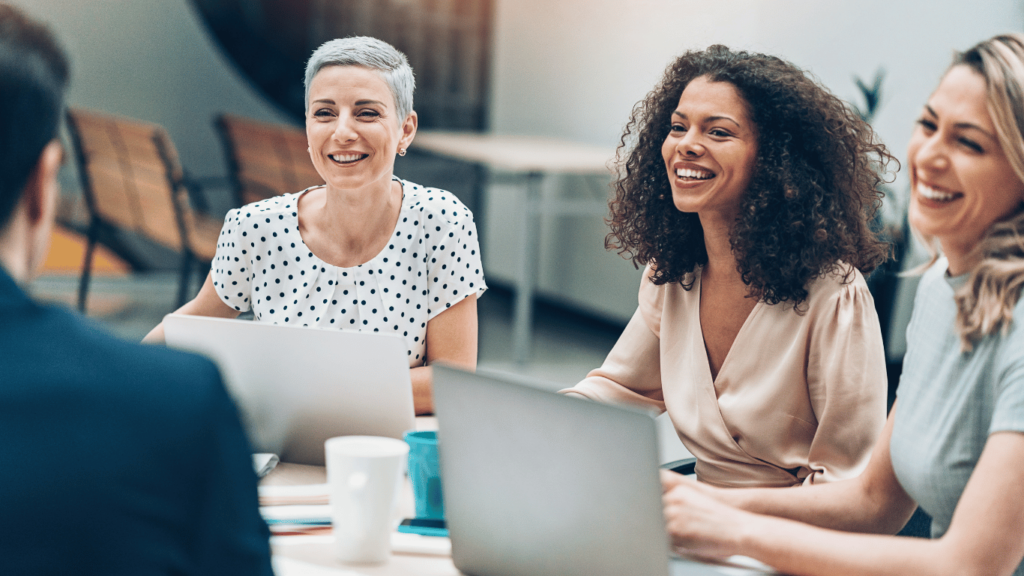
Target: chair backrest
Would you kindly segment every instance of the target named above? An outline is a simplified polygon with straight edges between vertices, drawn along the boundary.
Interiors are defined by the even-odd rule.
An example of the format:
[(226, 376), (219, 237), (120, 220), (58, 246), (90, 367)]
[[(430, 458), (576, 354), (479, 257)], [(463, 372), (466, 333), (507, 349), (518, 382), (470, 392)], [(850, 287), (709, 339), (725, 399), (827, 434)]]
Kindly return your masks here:
[(309, 156), (306, 135), (302, 129), (288, 125), (266, 123), (228, 114), (219, 115), (216, 124), (224, 142), (239, 204), (246, 204), (278, 195), (299, 191), (308, 187), (323, 184), (323, 180), (316, 171)]
[(175, 146), (166, 130), (160, 128), (154, 136), (157, 147), (164, 159), (170, 179), (174, 184), (174, 198), (185, 240), (185, 244), (192, 255), (204, 262), (211, 262), (216, 254), (216, 248), (223, 221), (193, 209), (189, 187), (189, 181), (186, 177)]
[(68, 111), (69, 130), (74, 141), (83, 191), (91, 216), (110, 226), (135, 233), (176, 251), (185, 251), (179, 205), (188, 193), (182, 185), (182, 171), (173, 148), (165, 149), (169, 141), (165, 131), (159, 125), (78, 109)]
[(185, 253), (207, 262), (214, 259), (221, 221), (193, 211), (185, 176), (177, 151), (166, 130), (157, 124), (80, 109), (72, 109), (68, 111), (69, 130), (74, 141), (84, 194), (91, 216), (109, 226), (135, 233), (173, 250)]

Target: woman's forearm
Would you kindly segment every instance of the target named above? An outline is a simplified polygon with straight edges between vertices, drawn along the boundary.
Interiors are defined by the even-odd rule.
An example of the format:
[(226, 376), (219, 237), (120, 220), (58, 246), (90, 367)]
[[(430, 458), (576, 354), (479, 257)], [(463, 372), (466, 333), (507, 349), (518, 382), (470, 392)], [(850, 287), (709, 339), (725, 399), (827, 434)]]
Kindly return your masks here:
[(433, 413), (432, 387), (432, 369), (428, 366), (421, 366), (410, 369), (410, 376), (412, 387), (414, 409), (416, 416), (429, 415)]
[(440, 362), (466, 370), (475, 370), (477, 359), (477, 318), (476, 295), (473, 294), (435, 316), (427, 325), (426, 344), (427, 366), (415, 367), (410, 370), (415, 411), (417, 415), (433, 414), (432, 385), (432, 371), (428, 364)]
[[(1014, 572), (1024, 557), (1024, 494), (1018, 488), (1024, 481), (1024, 434), (1012, 431), (992, 433), (953, 514), (948, 531), (937, 540), (857, 534), (816, 527), (831, 524), (849, 529), (874, 517), (873, 527), (889, 522), (887, 532), (903, 521), (915, 504), (897, 483), (887, 451), (892, 415), (859, 487), (854, 480), (831, 485), (769, 490), (724, 490), (702, 486), (670, 473), (663, 473), (665, 517), (674, 546), (704, 556), (748, 555), (787, 573), (853, 575), (863, 574), (936, 575), (953, 574), (1007, 576)], [(746, 510), (759, 508), (781, 517), (752, 513)], [(801, 523), (790, 518), (807, 521), (818, 526)], [(844, 511), (850, 519), (840, 519)]]
[(794, 520), (825, 528), (843, 531), (892, 534), (902, 528), (913, 513), (916, 504), (900, 486), (893, 471), (889, 449), (893, 419), (896, 409), (894, 405), (866, 468), (858, 477), (833, 483), (785, 488), (724, 489), (701, 485), (697, 488), (716, 500), (749, 512)]
[[(173, 313), (179, 314), (227, 318), (237, 318), (240, 313), (223, 302), (217, 294), (212, 278), (212, 272), (206, 278), (202, 287), (194, 299), (186, 303)], [(145, 336), (142, 342), (149, 344), (163, 344), (165, 340), (164, 328), (161, 322)]]
[(861, 478), (826, 484), (785, 488), (739, 489), (711, 488), (713, 497), (731, 506), (757, 514), (779, 517), (835, 530), (883, 534), (893, 534), (901, 529), (913, 513), (916, 505), (909, 499), (880, 498), (866, 490)]
[[(924, 575), (941, 575), (954, 572), (966, 574), (996, 574), (1002, 572), (977, 561), (982, 557), (960, 554), (965, 548), (952, 541), (859, 534), (821, 528), (792, 520), (751, 513), (735, 508), (709, 497), (706, 490), (693, 490), (691, 485), (680, 485), (665, 493), (667, 527), (674, 546), (683, 552), (709, 557), (725, 557), (738, 554), (755, 558), (787, 574), (802, 575), (859, 575), (863, 574)], [(774, 489), (778, 493), (802, 493), (806, 488)]]
[[(948, 531), (938, 540), (850, 534), (821, 529), (786, 520), (726, 509), (722, 515), (732, 518), (736, 534), (734, 552), (754, 557), (788, 573), (852, 575), (868, 574), (929, 575), (942, 576), (946, 574), (1008, 576), (1014, 573), (1024, 557), (1024, 541), (1020, 538), (1024, 525), (1024, 496), (1019, 489), (1024, 477), (1024, 434), (1009, 431), (992, 434), (954, 511)], [(706, 514), (697, 520), (710, 517)]]
[(736, 553), (756, 558), (787, 574), (800, 575), (892, 575), (896, 576), (960, 574), (973, 573), (957, 559), (951, 557), (949, 548), (940, 540), (934, 540), (849, 533), (823, 529), (788, 520), (752, 514), (743, 524), (737, 537)]

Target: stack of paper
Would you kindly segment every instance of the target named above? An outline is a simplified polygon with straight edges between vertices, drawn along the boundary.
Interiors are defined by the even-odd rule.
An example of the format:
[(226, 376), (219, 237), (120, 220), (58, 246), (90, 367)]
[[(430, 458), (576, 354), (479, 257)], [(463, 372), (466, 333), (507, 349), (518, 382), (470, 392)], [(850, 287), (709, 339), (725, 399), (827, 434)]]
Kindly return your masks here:
[[(287, 536), (303, 536), (302, 542), (307, 543), (311, 542), (309, 536), (316, 535), (331, 538), (331, 513), (327, 483), (290, 486), (272, 485), (259, 487), (260, 511), (277, 543), (294, 541)], [(398, 553), (437, 555), (445, 556), (450, 555), (451, 548), (450, 539), (444, 538), (394, 532), (391, 539), (392, 551)]]
[(320, 566), (299, 560), (281, 556), (273, 556), (272, 561), (274, 573), (278, 576), (364, 576), (360, 573), (345, 569), (335, 568)]
[(327, 484), (311, 484), (309, 485), (261, 485), (258, 487), (260, 507), (275, 506), (329, 504), (329, 492)]
[(326, 484), (315, 484), (313, 485), (285, 486), (273, 485), (259, 487), (260, 510), (273, 535), (290, 535), (329, 534), (331, 525), (328, 489)]

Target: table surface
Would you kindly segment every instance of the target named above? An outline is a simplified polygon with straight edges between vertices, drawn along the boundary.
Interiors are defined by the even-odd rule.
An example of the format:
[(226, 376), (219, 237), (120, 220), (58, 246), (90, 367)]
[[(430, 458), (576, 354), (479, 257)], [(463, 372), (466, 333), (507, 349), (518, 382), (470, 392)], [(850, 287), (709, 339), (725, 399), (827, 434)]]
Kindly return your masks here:
[[(302, 535), (298, 536), (272, 536), (271, 541), (272, 553), (275, 558), (275, 570), (278, 576), (464, 576), (455, 567), (450, 556), (393, 552), (388, 561), (380, 565), (354, 565), (341, 563), (334, 556), (333, 537), (328, 535)], [(324, 467), (283, 463), (261, 480), (261, 486), (295, 486), (326, 483), (326, 471)], [(718, 567), (692, 562), (676, 563), (671, 571), (673, 575), (731, 574), (737, 576), (772, 573), (745, 568), (746, 559), (739, 559), (740, 565)], [(402, 518), (414, 516), (414, 502), (410, 483), (406, 479), (399, 501), (399, 512)], [(435, 417), (416, 417), (416, 430), (437, 430), (437, 423)]]
[[(394, 552), (386, 564), (370, 566), (343, 564), (335, 558), (332, 536), (275, 536), (271, 538), (272, 551), (275, 557), (282, 557), (337, 571), (346, 570), (370, 576), (418, 576), (457, 576), (461, 574), (453, 565), (451, 557), (434, 555)], [(322, 484), (326, 482), (326, 472), (324, 467), (283, 463), (261, 481), (261, 485), (287, 486), (313, 484)], [(406, 481), (399, 503), (399, 512), (402, 517), (413, 516), (414, 505), (410, 482)], [(284, 576), (292, 574), (292, 570), (283, 570), (278, 566), (279, 572), (285, 572)], [(294, 574), (303, 572), (295, 569)]]
[(615, 155), (614, 148), (598, 146), (545, 137), (462, 132), (430, 131), (418, 131), (411, 147), (462, 160), (484, 164), (493, 169), (515, 172), (528, 173), (612, 174), (611, 165)]
[[(343, 564), (335, 558), (332, 536), (273, 536), (271, 540), (272, 552), (276, 559), (278, 576), (290, 576), (294, 574), (307, 574), (316, 576), (315, 567), (320, 567), (324, 576), (333, 572), (340, 576), (347, 570), (351, 576), (355, 573), (370, 576), (461, 576), (460, 572), (454, 567), (450, 556), (443, 556), (394, 552), (386, 564), (372, 566)], [(326, 483), (326, 471), (324, 467), (283, 463), (261, 480), (261, 486), (293, 486)], [(403, 517), (414, 516), (414, 502), (410, 483), (406, 480), (399, 500), (399, 514)], [(435, 417), (416, 417), (416, 430), (437, 430), (437, 423)], [(280, 565), (281, 557), (304, 564), (300, 565)]]

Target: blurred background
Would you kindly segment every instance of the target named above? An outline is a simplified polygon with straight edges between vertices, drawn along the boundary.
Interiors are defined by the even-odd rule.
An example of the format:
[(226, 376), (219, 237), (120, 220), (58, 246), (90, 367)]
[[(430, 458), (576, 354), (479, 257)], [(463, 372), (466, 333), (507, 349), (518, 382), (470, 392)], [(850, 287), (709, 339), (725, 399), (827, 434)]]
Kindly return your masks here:
[[(883, 0), (734, 0), (717, 2), (686, 0), (120, 0), (12, 0), (14, 4), (51, 25), (73, 58), (71, 105), (163, 125), (188, 176), (190, 201), (215, 221), (237, 202), (237, 178), (216, 119), (225, 113), (275, 125), (302, 127), (302, 81), (305, 59), (322, 41), (346, 35), (373, 35), (406, 52), (417, 76), (415, 102), (422, 128), (543, 137), (606, 149), (610, 160), (631, 109), (655, 84), (667, 64), (681, 52), (717, 43), (776, 54), (808, 70), (869, 118), (884, 142), (902, 159), (917, 114), (954, 53), (996, 33), (1023, 29), (1024, 3), (1015, 0), (898, 2)], [(481, 365), (530, 372), (561, 384), (572, 384), (598, 365), (635, 309), (639, 270), (602, 246), (607, 230), (601, 214), (541, 215), (534, 339), (529, 362), (514, 364), (509, 356), (511, 297), (516, 284), (517, 220), (509, 216), (522, 209), (523, 186), (466, 163), (418, 151), (414, 142), (409, 156), (399, 160), (395, 174), (419, 183), (453, 190), (477, 213), (487, 279), (492, 288), (481, 300)], [(87, 313), (125, 337), (138, 340), (176, 305), (181, 254), (128, 232), (117, 249), (134, 251), (130, 258), (101, 246), (95, 257)], [(75, 162), (69, 161), (62, 176), (65, 196), (60, 215), (66, 229), (58, 233), (45, 276), (32, 288), (41, 297), (75, 306), (89, 216)], [(902, 336), (912, 299), (914, 281), (876, 281), (890, 364), (897, 370), (904, 348)], [(610, 177), (554, 175), (543, 180), (542, 197), (605, 201)], [(901, 173), (888, 189), (883, 225), (898, 239), (903, 232), (907, 177)], [(910, 245), (899, 267), (920, 257), (921, 250)]]

